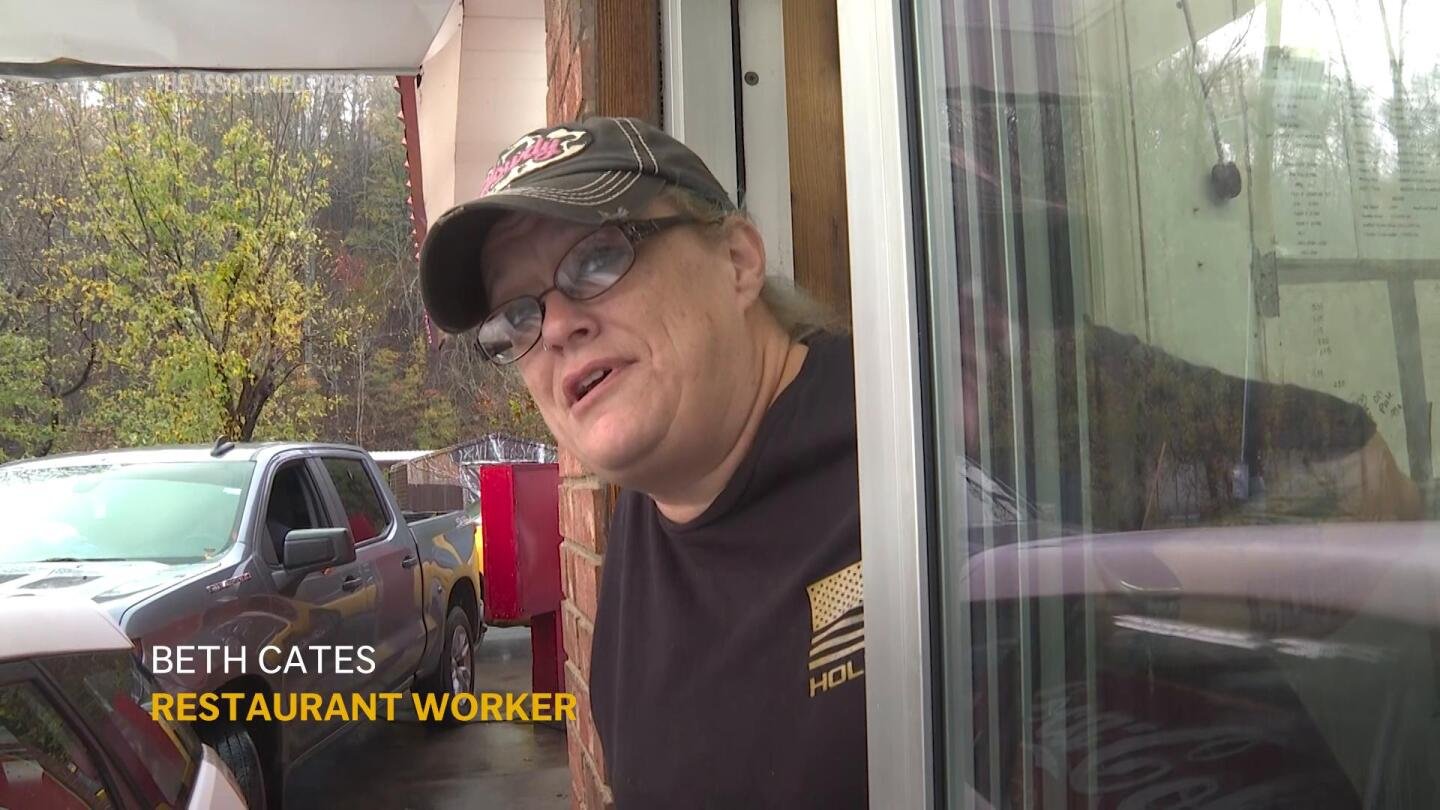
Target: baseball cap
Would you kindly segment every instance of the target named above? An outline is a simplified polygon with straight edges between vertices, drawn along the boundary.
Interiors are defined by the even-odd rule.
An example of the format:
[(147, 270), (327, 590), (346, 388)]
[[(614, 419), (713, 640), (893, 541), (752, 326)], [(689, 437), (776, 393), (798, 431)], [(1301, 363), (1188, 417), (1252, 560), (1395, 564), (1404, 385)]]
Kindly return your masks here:
[(432, 321), (444, 331), (459, 333), (478, 325), (491, 309), (482, 284), (481, 249), (489, 229), (506, 212), (523, 212), (575, 223), (597, 225), (632, 218), (667, 186), (680, 187), (732, 211), (735, 207), (726, 191), (694, 152), (656, 127), (637, 119), (597, 117), (532, 131), (501, 152), (497, 163), (488, 171), (477, 198), (454, 207), (438, 218), (429, 230), (420, 255), (421, 294)]

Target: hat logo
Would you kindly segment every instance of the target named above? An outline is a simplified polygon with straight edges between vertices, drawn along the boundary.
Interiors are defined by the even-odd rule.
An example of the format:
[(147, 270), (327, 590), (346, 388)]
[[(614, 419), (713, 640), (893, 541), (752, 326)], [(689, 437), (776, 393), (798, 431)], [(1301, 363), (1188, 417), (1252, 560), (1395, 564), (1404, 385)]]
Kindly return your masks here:
[(582, 151), (589, 145), (590, 139), (587, 132), (557, 128), (539, 134), (524, 136), (501, 154), (499, 161), (488, 171), (479, 196), (484, 196), (503, 190), (516, 180), (542, 168), (571, 157)]

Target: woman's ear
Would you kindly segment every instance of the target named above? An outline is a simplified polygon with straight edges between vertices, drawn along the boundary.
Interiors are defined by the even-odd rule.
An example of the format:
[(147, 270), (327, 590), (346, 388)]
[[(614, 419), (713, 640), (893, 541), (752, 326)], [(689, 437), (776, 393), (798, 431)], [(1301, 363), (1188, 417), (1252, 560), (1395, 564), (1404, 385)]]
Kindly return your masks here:
[(735, 286), (742, 308), (746, 308), (758, 298), (763, 287), (766, 274), (766, 262), (765, 247), (762, 236), (756, 227), (746, 219), (736, 218), (727, 224), (726, 244), (735, 274)]

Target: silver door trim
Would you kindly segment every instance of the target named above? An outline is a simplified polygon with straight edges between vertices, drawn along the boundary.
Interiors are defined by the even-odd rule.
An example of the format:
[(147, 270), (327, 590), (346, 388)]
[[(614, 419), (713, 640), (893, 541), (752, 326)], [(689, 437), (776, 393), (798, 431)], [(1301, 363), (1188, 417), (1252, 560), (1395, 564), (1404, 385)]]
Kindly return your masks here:
[(870, 805), (889, 808), (934, 808), (936, 801), (933, 776), (934, 722), (928, 574), (933, 563), (928, 558), (924, 507), (925, 477), (921, 415), (922, 387), (911, 176), (916, 169), (909, 147), (902, 30), (907, 23), (897, 1), (841, 0), (837, 3), (847, 186), (855, 354), (861, 523), (866, 625), (867, 744)]

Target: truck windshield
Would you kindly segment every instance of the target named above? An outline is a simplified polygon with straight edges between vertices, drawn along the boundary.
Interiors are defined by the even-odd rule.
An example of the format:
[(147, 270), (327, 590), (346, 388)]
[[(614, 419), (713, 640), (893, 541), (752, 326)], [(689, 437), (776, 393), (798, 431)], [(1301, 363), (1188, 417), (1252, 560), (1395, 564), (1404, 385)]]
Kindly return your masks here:
[(242, 506), (254, 466), (250, 461), (188, 462), (54, 465), (50, 464), (19, 465), (0, 470), (0, 511), (7, 515), (9, 525), (0, 543), (0, 562), (126, 560), (150, 560), (168, 563), (198, 562), (216, 557), (234, 543)]

